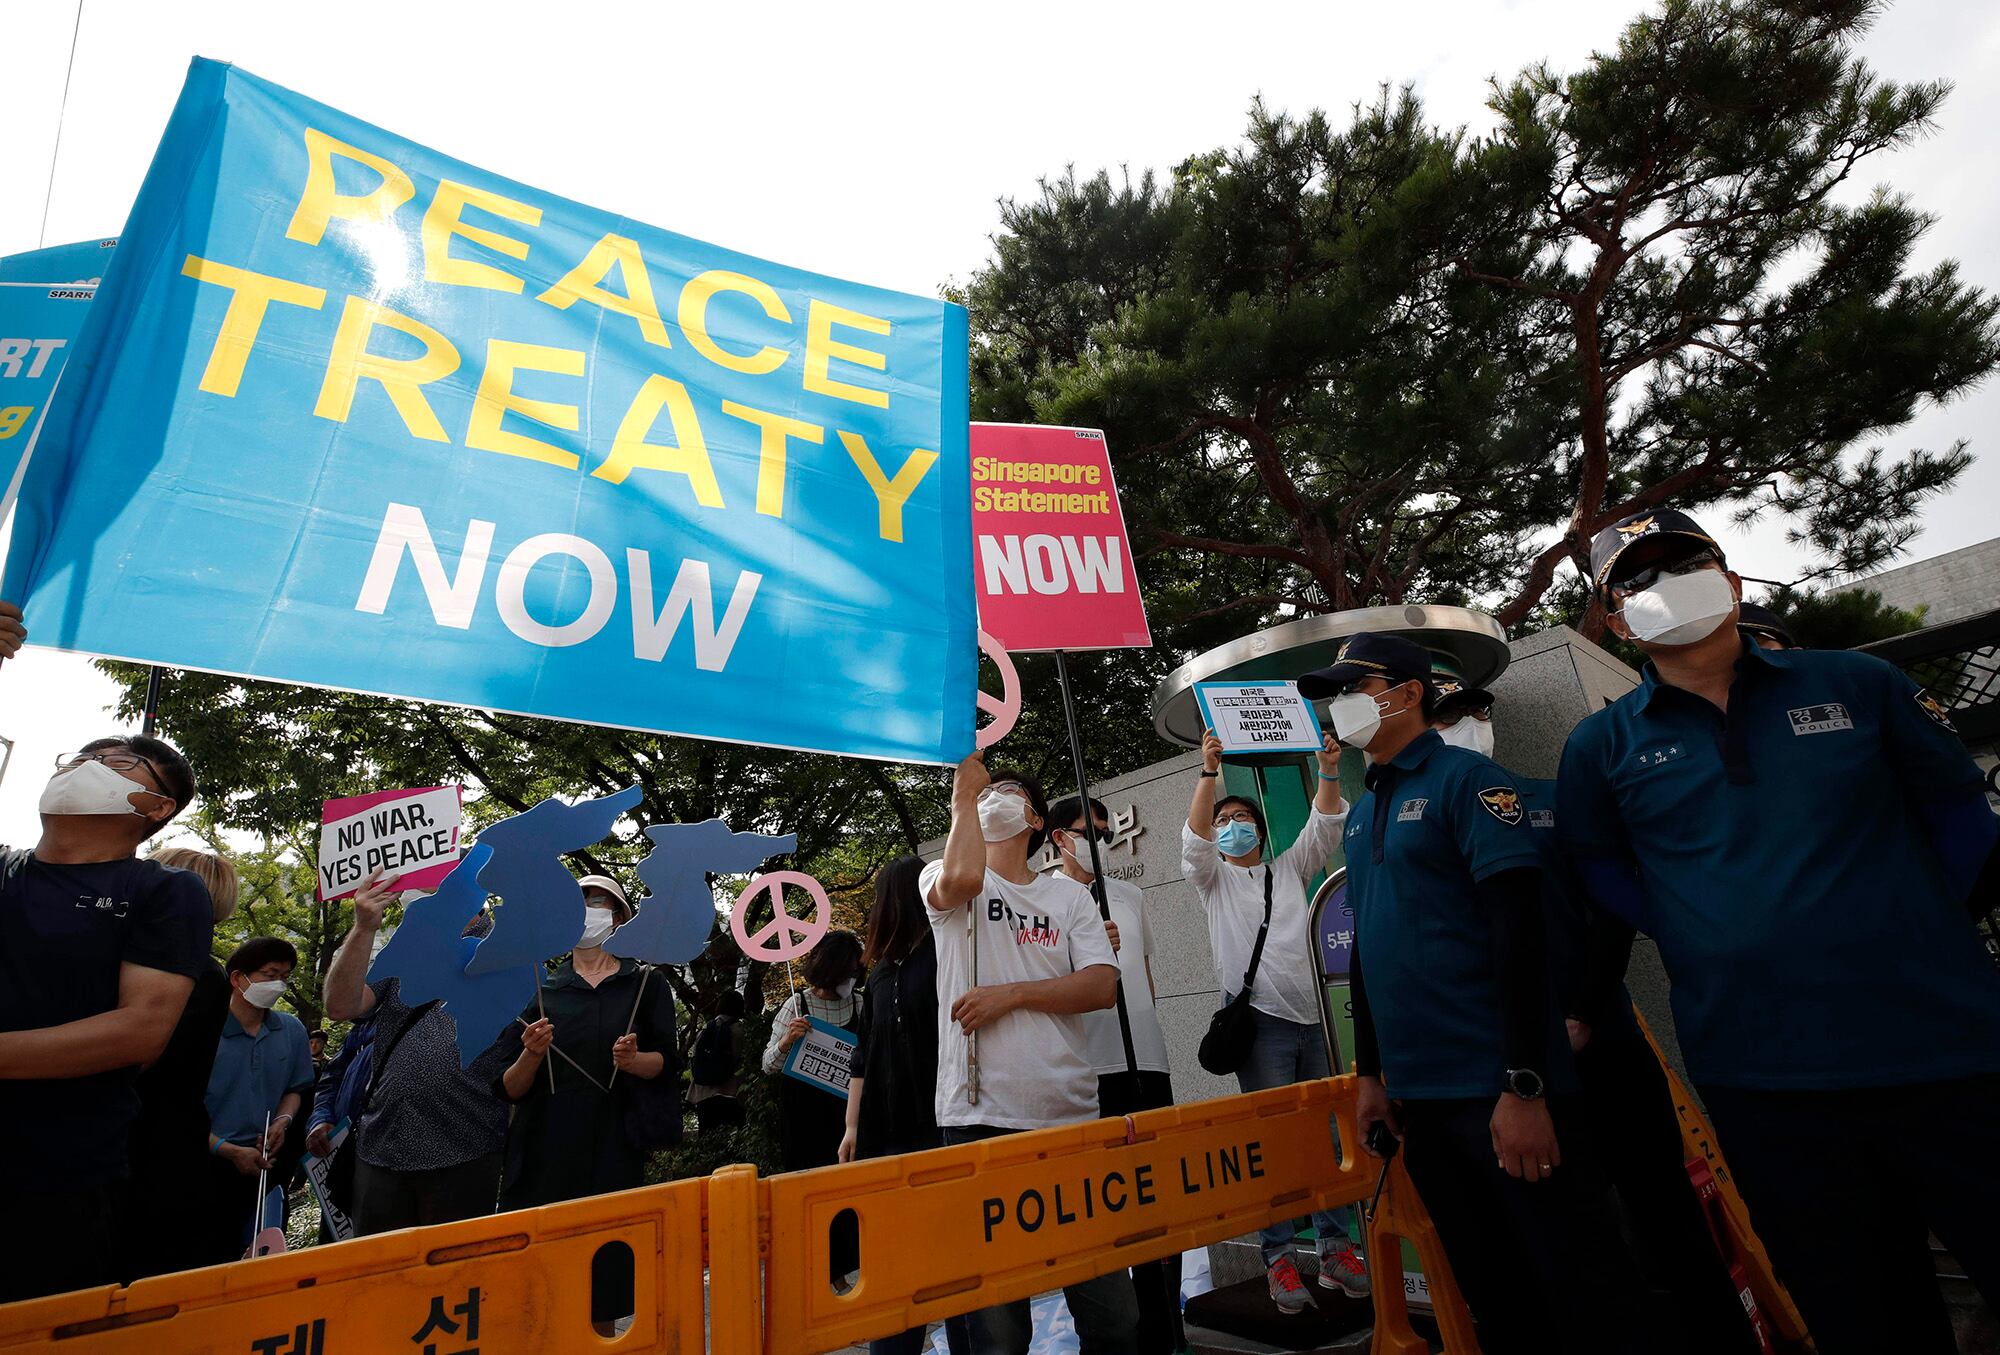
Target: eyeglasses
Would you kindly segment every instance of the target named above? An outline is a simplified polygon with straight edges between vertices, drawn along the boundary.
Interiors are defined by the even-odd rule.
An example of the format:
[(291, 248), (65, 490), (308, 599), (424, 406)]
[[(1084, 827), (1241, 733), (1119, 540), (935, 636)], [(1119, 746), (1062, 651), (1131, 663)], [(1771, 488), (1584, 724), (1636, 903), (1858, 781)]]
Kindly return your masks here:
[(1080, 840), (1084, 840), (1093, 838), (1102, 845), (1110, 842), (1111, 834), (1107, 828), (1093, 826), (1089, 828), (1078, 826), (1069, 828), (1064, 830), (1071, 836)]
[(1722, 564), (1721, 557), (1713, 549), (1701, 549), (1690, 555), (1640, 570), (1610, 585), (1610, 591), (1614, 596), (1646, 591), (1655, 586), (1663, 577), (1683, 575), (1694, 572), (1711, 564)]
[(1213, 826), (1219, 827), (1231, 822), (1237, 822), (1248, 823), (1255, 827), (1255, 817), (1245, 810), (1235, 810), (1217, 814), (1213, 821)]
[(1480, 722), (1491, 722), (1492, 711), (1490, 706), (1471, 708), (1459, 708), (1440, 713), (1437, 717), (1437, 722), (1443, 725), (1450, 726), (1465, 718), (1470, 718)]
[(149, 759), (125, 749), (108, 749), (92, 752), (72, 752), (59, 755), (54, 761), (58, 772), (69, 771), (87, 761), (96, 761), (115, 771), (125, 772), (144, 766), (152, 776), (156, 785), (165, 786), (165, 781), (158, 769)]

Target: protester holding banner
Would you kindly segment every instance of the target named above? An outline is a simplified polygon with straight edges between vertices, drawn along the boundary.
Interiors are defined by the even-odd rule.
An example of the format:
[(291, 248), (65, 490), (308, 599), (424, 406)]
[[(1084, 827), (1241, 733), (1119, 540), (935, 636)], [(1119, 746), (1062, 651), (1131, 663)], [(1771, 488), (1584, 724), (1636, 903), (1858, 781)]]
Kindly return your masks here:
[[(1347, 814), (1338, 783), (1338, 744), (1329, 736), (1316, 756), (1319, 779), (1310, 816), (1291, 846), (1268, 861), (1269, 831), (1257, 804), (1238, 796), (1217, 797), (1223, 753), (1221, 740), (1209, 730), (1181, 842), (1184, 873), (1207, 913), (1217, 978), (1227, 1004), (1238, 994), (1257, 959), (1248, 992), (1255, 1034), (1246, 1061), (1235, 1073), (1245, 1093), (1330, 1076), (1319, 1010), (1308, 921), (1308, 885), (1328, 867)], [(1312, 1213), (1321, 1286), (1359, 1298), (1371, 1292), (1366, 1267), (1350, 1236), (1351, 1210), (1342, 1207)], [(1296, 1225), (1287, 1219), (1261, 1229), (1260, 1238), (1271, 1300), (1284, 1312), (1297, 1312), (1312, 1301), (1290, 1253)]]
[[(206, 1208), (209, 1165), (207, 1090), (232, 991), (221, 964), (210, 957), (161, 1056), (141, 1073), (138, 1085), (141, 1107), (131, 1133), (132, 1191), (125, 1236), (127, 1280), (201, 1266), (199, 1233), (188, 1224)], [(163, 867), (191, 871), (204, 882), (217, 925), (236, 912), (240, 888), (236, 868), (226, 856), (198, 849), (174, 846), (154, 852), (149, 859)]]
[[(366, 982), (374, 941), (398, 880), (377, 872), (354, 895), (354, 923), (330, 965), (323, 987), (328, 1018), (349, 1021), (375, 1015), (377, 1032), (371, 1059), (371, 1080), (357, 1128), (353, 1221), (360, 1236), (492, 1213), (497, 1197), (509, 1107), (491, 1089), (508, 1058), (498, 1045), (461, 1067), (454, 1020), (433, 1001), (412, 1008), (401, 1000), (399, 979)], [(490, 918), (482, 909), (466, 921), (464, 935), (470, 941), (490, 931)]]
[[(637, 961), (608, 954), (601, 947), (613, 930), (635, 914), (623, 887), (607, 876), (586, 876), (580, 881), (586, 906), (584, 933), (572, 954), (543, 982), (541, 996), (498, 1041), (507, 1065), (492, 1086), (512, 1107), (499, 1202), (502, 1210), (522, 1209), (643, 1186), (650, 1144), (635, 1140), (628, 1112), (642, 1085), (677, 1076), (672, 1061), (676, 1029), (673, 995), (666, 982)], [(634, 1312), (632, 1269), (593, 1262), (592, 1320), (600, 1335), (615, 1335), (614, 1324)]]
[[(937, 1112), (948, 1145), (1098, 1119), (1097, 1088), (1083, 1016), (1115, 1005), (1119, 972), (1103, 923), (1089, 892), (1064, 875), (1039, 876), (1028, 860), (1046, 839), (1047, 801), (1035, 781), (1018, 772), (989, 772), (977, 752), (958, 764), (953, 777), (951, 826), (942, 859), (925, 865), (918, 882), (936, 944), (940, 1011)], [(1134, 1355), (1139, 1311), (1128, 1273), (1121, 1269), (1064, 1288), (1083, 1355)], [(1032, 1335), (1030, 1303), (1025, 1299), (969, 1313), (973, 1350), (980, 1355), (1026, 1355)]]
[[(852, 1038), (861, 1026), (862, 1002), (854, 990), (861, 971), (862, 945), (854, 933), (844, 929), (829, 930), (799, 964), (806, 987), (789, 995), (777, 1011), (762, 1059), (764, 1074), (776, 1078), (782, 1165), (789, 1172), (835, 1164), (845, 1130), (847, 1102), (818, 1085), (784, 1074), (793, 1047), (816, 1027), (834, 1029)], [(858, 1239), (847, 1222), (833, 1234), (830, 1280), (842, 1284), (858, 1264)]]
[[(315, 1077), (305, 1028), (295, 1015), (274, 1009), (298, 960), (295, 948), (282, 938), (254, 937), (235, 949), (224, 967), (232, 991), (205, 1099), (209, 1121), (206, 1207), (191, 1228), (200, 1234), (205, 1254), (199, 1264), (222, 1264), (242, 1257), (259, 1229), (283, 1225), (283, 1186), (297, 1160), (282, 1155), (287, 1143), (302, 1150), (305, 1129), (297, 1124)], [(270, 1194), (259, 1200), (258, 1183), (267, 1183)]]
[[(137, 1072), (160, 1057), (208, 960), (214, 918), (199, 877), (136, 858), (137, 849), (194, 797), (193, 771), (177, 751), (155, 738), (121, 736), (99, 739), (62, 758), (39, 800), (43, 832), (33, 850), (0, 847), (0, 1236), (23, 1241), (0, 1272), (0, 1303), (118, 1280), (124, 1254), (119, 1239), (129, 1188), (131, 1127), (139, 1111)], [(0, 645), (19, 634), (0, 624)]]

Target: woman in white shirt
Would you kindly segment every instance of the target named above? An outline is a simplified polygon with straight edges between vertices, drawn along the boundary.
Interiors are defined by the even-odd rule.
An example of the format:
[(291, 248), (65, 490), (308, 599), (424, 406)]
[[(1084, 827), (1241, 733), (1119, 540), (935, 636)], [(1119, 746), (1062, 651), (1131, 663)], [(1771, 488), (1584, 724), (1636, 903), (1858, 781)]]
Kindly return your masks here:
[[(1319, 781), (1309, 820), (1289, 848), (1267, 861), (1268, 829), (1259, 806), (1238, 796), (1216, 798), (1223, 750), (1219, 739), (1209, 731), (1203, 742), (1204, 765), (1196, 783), (1182, 837), (1183, 872), (1204, 905), (1224, 1003), (1240, 989), (1263, 921), (1267, 894), (1270, 901), (1269, 934), (1250, 993), (1256, 1036), (1244, 1066), (1236, 1071), (1240, 1088), (1246, 1093), (1331, 1075), (1319, 1013), (1307, 887), (1325, 869), (1339, 841), (1347, 811), (1338, 784), (1339, 744), (1329, 735), (1317, 756)], [(1368, 1276), (1350, 1235), (1350, 1211), (1343, 1207), (1313, 1213), (1321, 1286), (1359, 1298), (1369, 1294)], [(1261, 1241), (1271, 1297), (1282, 1311), (1297, 1312), (1311, 1301), (1290, 1252), (1296, 1224), (1284, 1220), (1262, 1229)]]

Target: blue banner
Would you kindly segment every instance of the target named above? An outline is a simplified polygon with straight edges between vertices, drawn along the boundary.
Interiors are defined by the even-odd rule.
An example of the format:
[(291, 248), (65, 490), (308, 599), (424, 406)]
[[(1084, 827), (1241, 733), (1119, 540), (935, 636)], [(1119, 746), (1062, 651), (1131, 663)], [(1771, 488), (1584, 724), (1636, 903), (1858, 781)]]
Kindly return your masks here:
[(2, 594), (23, 601), (37, 643), (128, 659), (707, 738), (907, 760), (950, 762), (972, 750), (976, 652), (967, 442), (966, 316), (959, 307), (779, 266), (564, 200), (467, 165), (225, 65), (195, 61), (24, 476)]
[(0, 257), (0, 283), (18, 282), (57, 285), (94, 287), (100, 282), (118, 242), (116, 237), (48, 247), (17, 254)]
[(0, 258), (0, 520), (5, 518), (16, 476), (86, 316), (96, 286), (117, 242), (113, 239), (52, 247)]

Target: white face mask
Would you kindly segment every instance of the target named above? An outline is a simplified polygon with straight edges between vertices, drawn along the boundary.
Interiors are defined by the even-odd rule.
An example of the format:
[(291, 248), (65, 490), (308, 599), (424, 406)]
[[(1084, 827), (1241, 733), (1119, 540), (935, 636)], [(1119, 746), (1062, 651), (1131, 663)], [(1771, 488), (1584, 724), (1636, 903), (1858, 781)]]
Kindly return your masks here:
[(1634, 639), (1662, 646), (1688, 645), (1704, 639), (1716, 631), (1736, 608), (1736, 596), (1727, 576), (1719, 570), (1700, 568), (1689, 573), (1663, 576), (1652, 588), (1627, 597), (1621, 613)]
[(50, 815), (144, 814), (129, 800), (132, 793), (154, 794), (101, 762), (92, 760), (83, 762), (70, 770), (57, 773), (46, 786), (39, 800), (39, 814)]
[(1478, 720), (1468, 716), (1460, 719), (1454, 724), (1438, 730), (1440, 737), (1446, 744), (1466, 749), (1487, 757), (1491, 756), (1494, 744), (1494, 735), (1490, 722)]
[(1374, 697), (1360, 692), (1336, 697), (1329, 704), (1328, 715), (1338, 741), (1346, 746), (1358, 748), (1364, 747), (1375, 735), (1381, 723), (1381, 713)]
[(983, 838), (989, 843), (1008, 840), (1028, 830), (1028, 808), (1022, 797), (1007, 791), (989, 790), (983, 793), (977, 805)]
[(577, 944), (578, 948), (599, 948), (611, 934), (617, 924), (611, 910), (597, 907), (589, 907), (586, 911), (586, 921), (583, 933)]
[(253, 1006), (262, 1010), (269, 1010), (283, 994), (285, 984), (283, 980), (266, 980), (250, 983), (242, 992), (243, 999)]
[(856, 981), (850, 978), (839, 985), (836, 991), (839, 999), (846, 1000), (850, 998), (856, 985)]

